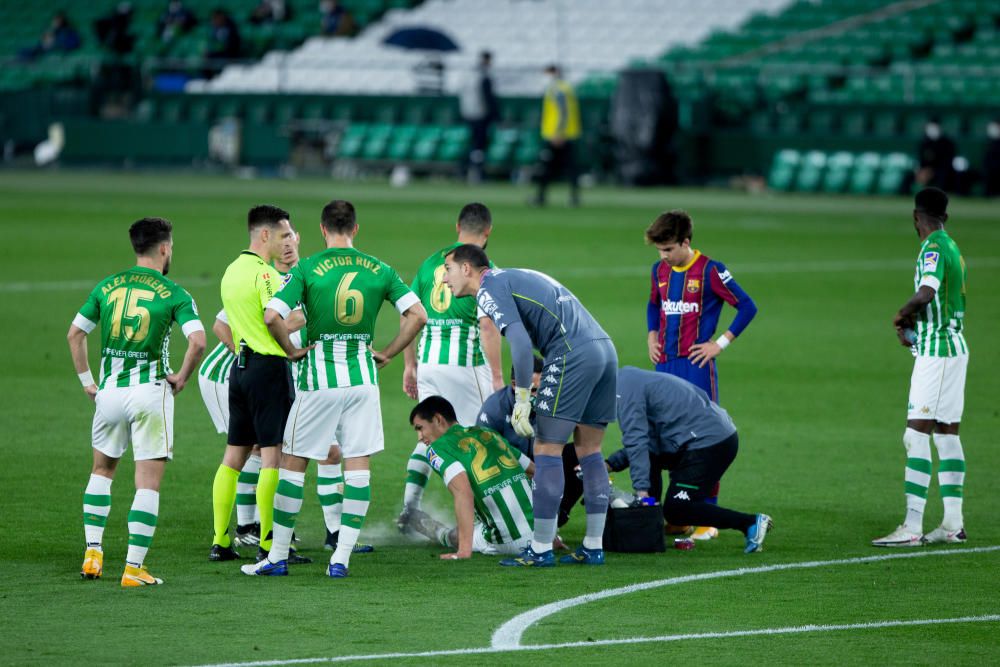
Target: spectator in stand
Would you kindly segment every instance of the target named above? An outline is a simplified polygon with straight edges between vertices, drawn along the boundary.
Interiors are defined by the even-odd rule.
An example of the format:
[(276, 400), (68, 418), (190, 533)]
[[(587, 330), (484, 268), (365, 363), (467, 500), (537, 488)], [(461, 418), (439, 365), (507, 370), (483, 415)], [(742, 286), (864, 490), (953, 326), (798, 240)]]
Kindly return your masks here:
[(488, 147), (490, 127), (498, 116), (498, 106), (491, 75), (491, 65), (492, 57), (490, 51), (482, 51), (478, 65), (463, 84), (460, 96), (460, 108), (462, 117), (470, 127), (470, 151), (468, 157), (468, 180), (473, 183), (479, 183), (483, 177), (483, 168)]
[(256, 6), (250, 15), (249, 20), (250, 24), (259, 25), (273, 23), (281, 23), (289, 20), (292, 15), (292, 9), (285, 0), (260, 0), (259, 4)]
[(931, 186), (950, 192), (954, 188), (955, 174), (953, 164), (956, 153), (956, 146), (952, 139), (943, 134), (938, 117), (931, 117), (925, 127), (925, 135), (918, 147), (918, 167), (915, 178), (916, 182), (923, 188)]
[(988, 139), (984, 153), (983, 174), (986, 197), (1000, 197), (1000, 118), (991, 121), (987, 126), (987, 133)]
[(326, 37), (345, 36), (352, 34), (354, 29), (354, 23), (353, 18), (347, 10), (340, 4), (339, 0), (322, 0), (319, 5), (320, 13), (320, 21), (321, 35)]
[(133, 14), (133, 9), (130, 2), (120, 2), (113, 11), (95, 20), (94, 25), (95, 35), (102, 46), (113, 53), (124, 54), (131, 52), (136, 38), (130, 31)]
[(199, 23), (193, 12), (187, 8), (181, 0), (172, 0), (158, 20), (157, 27), (157, 32), (162, 42), (170, 42), (178, 36), (187, 33)]
[(81, 39), (79, 33), (62, 10), (53, 15), (49, 28), (42, 35), (38, 43), (20, 50), (19, 55), (20, 60), (31, 60), (50, 52), (71, 52), (81, 47)]
[(208, 43), (205, 57), (212, 59), (235, 59), (241, 55), (241, 40), (238, 28), (235, 22), (225, 9), (218, 8), (212, 11)]

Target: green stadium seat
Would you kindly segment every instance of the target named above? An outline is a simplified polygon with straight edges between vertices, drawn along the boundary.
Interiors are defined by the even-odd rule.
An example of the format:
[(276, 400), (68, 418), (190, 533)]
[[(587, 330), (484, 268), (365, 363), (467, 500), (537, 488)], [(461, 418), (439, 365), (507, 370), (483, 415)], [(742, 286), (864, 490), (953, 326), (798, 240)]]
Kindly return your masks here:
[(824, 152), (818, 151), (809, 151), (804, 155), (795, 180), (795, 189), (799, 191), (810, 192), (816, 191), (819, 187), (821, 183), (827, 163), (827, 156)]
[(823, 192), (836, 193), (842, 192), (846, 189), (853, 166), (855, 161), (855, 157), (852, 153), (841, 151), (830, 156), (827, 162), (827, 167), (825, 175), (823, 179), (822, 188)]
[(892, 153), (884, 157), (881, 171), (876, 186), (877, 194), (890, 195), (901, 194), (902, 187), (907, 175), (913, 168), (913, 161), (911, 157), (902, 153)]
[(348, 126), (345, 131), (340, 140), (337, 149), (336, 157), (351, 159), (357, 158), (361, 155), (365, 142), (366, 135), (368, 131), (368, 125), (361, 123), (357, 123)]
[(882, 159), (878, 153), (870, 152), (860, 154), (855, 160), (854, 167), (848, 185), (849, 192), (856, 194), (870, 194), (873, 190), (877, 180), (878, 173)]
[(770, 172), (769, 171), (768, 182), (769, 187), (775, 190), (786, 191), (790, 190), (802, 158), (799, 151), (791, 149), (784, 149), (775, 154)]

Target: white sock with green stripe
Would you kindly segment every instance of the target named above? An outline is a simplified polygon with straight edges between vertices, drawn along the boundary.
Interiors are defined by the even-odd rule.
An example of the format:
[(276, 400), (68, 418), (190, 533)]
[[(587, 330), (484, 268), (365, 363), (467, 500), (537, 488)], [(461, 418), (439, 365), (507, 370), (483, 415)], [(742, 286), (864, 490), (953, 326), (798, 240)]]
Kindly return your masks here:
[(91, 474), (84, 496), (83, 512), (86, 546), (100, 549), (107, 520), (110, 511), (112, 479), (95, 474)]
[(154, 534), (157, 522), (159, 501), (159, 492), (151, 489), (136, 489), (134, 500), (128, 515), (128, 524), (129, 536), (126, 563), (135, 567), (141, 568)]
[(959, 436), (955, 434), (942, 434), (936, 433), (933, 439), (938, 453), (939, 461), (938, 482), (944, 506), (944, 517), (941, 525), (948, 531), (960, 530), (963, 526), (963, 515), (962, 511), (965, 470), (965, 463), (964, 454)]
[(904, 527), (913, 533), (923, 534), (923, 516), (927, 498), (927, 492), (931, 477), (931, 464), (930, 435), (908, 428), (904, 432), (903, 440), (907, 455), (905, 474), (906, 517), (904, 521)]
[(344, 472), (345, 485), (342, 521), (337, 548), (331, 558), (330, 563), (339, 563), (348, 566), (351, 553), (356, 544), (367, 513), (370, 500), (370, 471), (364, 470), (357, 470)]
[(422, 495), (428, 481), (431, 470), (427, 457), (428, 446), (418, 442), (407, 463), (407, 471), (403, 507), (419, 508)]
[(341, 464), (334, 464), (330, 465), (318, 465), (317, 492), (323, 513), (326, 530), (332, 534), (340, 530), (343, 507), (343, 485), (344, 481)]
[(295, 522), (303, 503), (305, 473), (291, 471), (281, 468), (279, 472), (279, 478), (274, 501), (273, 539), (268, 558), (273, 564), (288, 558)]
[(256, 507), (256, 489), (262, 462), (259, 456), (251, 455), (247, 460), (240, 473), (237, 481), (236, 502), (237, 526), (245, 526), (255, 523)]

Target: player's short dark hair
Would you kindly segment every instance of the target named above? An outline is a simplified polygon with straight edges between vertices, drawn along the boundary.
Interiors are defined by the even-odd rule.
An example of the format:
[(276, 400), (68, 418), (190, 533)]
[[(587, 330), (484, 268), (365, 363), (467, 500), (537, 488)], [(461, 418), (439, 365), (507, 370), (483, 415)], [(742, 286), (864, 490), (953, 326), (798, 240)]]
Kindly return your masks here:
[(344, 200), (331, 200), (323, 209), (321, 215), (321, 223), (324, 229), (329, 233), (336, 233), (343, 234), (352, 232), (356, 226), (356, 215), (354, 206), (348, 201)]
[[(533, 373), (541, 373), (544, 368), (544, 361), (539, 355), (535, 354), (533, 357)], [(512, 364), (510, 372), (511, 381), (516, 383), (514, 367)]]
[(661, 213), (647, 229), (645, 233), (646, 242), (650, 244), (661, 244), (673, 242), (682, 243), (693, 238), (693, 225), (690, 215), (685, 211), (677, 209)]
[(915, 209), (919, 212), (930, 217), (940, 220), (946, 219), (947, 214), (947, 208), (949, 200), (947, 194), (941, 189), (934, 187), (927, 187), (916, 194), (915, 199)]
[(480, 247), (474, 244), (462, 244), (446, 255), (452, 257), (453, 261), (457, 263), (469, 263), (474, 269), (489, 268), (489, 259), (485, 251)]
[(492, 227), (492, 219), (490, 210), (484, 204), (475, 202), (465, 205), (461, 210), (458, 219), (458, 225), (461, 230), (474, 234), (481, 234), (488, 230)]
[(448, 400), (438, 394), (427, 398), (417, 404), (411, 411), (409, 419), (411, 426), (417, 417), (425, 421), (430, 422), (435, 415), (439, 415), (449, 423), (457, 423), (457, 416), (453, 406)]
[(134, 222), (129, 229), (129, 235), (134, 252), (138, 255), (145, 255), (160, 244), (171, 240), (172, 230), (172, 225), (168, 220), (158, 217), (145, 217)]
[(258, 229), (265, 226), (274, 228), (283, 220), (290, 220), (290, 214), (283, 209), (277, 206), (266, 204), (253, 206), (249, 210), (247, 216), (248, 231), (252, 233)]

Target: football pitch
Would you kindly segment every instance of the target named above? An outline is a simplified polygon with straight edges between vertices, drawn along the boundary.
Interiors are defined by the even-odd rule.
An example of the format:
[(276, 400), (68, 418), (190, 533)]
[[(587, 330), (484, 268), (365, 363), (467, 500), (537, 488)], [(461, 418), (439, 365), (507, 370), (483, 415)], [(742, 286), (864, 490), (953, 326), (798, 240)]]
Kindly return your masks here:
[[(598, 189), (584, 191), (584, 208), (567, 209), (565, 190), (553, 192), (549, 209), (526, 208), (527, 191), (507, 185), (416, 184), (406, 188), (317, 180), (237, 180), (223, 176), (86, 172), (0, 172), (0, 226), (5, 310), (3, 384), (0, 538), (0, 664), (286, 665), (342, 660), (402, 664), (897, 664), (992, 664), (1000, 653), (1000, 448), (1000, 351), (992, 337), (1000, 317), (1000, 206), (983, 201), (954, 200), (948, 227), (969, 265), (967, 337), (971, 351), (962, 434), (968, 468), (965, 491), (966, 545), (876, 551), (868, 541), (892, 530), (903, 518), (903, 429), (912, 357), (896, 341), (890, 318), (910, 295), (918, 241), (911, 225), (911, 200), (813, 196), (753, 196), (723, 191)], [(395, 532), (407, 460), (416, 439), (406, 420), (412, 403), (401, 391), (401, 357), (380, 373), (387, 450), (373, 459), (372, 503), (360, 540), (376, 544), (375, 554), (353, 556), (348, 580), (325, 578), (324, 528), (312, 468), (297, 529), (301, 553), (315, 559), (284, 578), (247, 578), (234, 563), (210, 563), (212, 482), (226, 438), (214, 432), (194, 378), (176, 399), (175, 456), (162, 483), (159, 525), (145, 564), (165, 585), (142, 590), (121, 589), (134, 466), (128, 453), (117, 473), (105, 538), (105, 578), (83, 582), (82, 496), (91, 464), (90, 429), (93, 407), (74, 378), (64, 334), (95, 281), (132, 264), (127, 228), (139, 216), (163, 216), (175, 223), (172, 277), (194, 295), (207, 328), (221, 305), (217, 283), (225, 267), (246, 245), (245, 214), (253, 203), (273, 203), (289, 210), (302, 238), (302, 256), (321, 250), (319, 209), (333, 197), (353, 200), (359, 215), (357, 247), (393, 265), (407, 282), (425, 257), (454, 240), (454, 223), (462, 204), (479, 200), (491, 207), (495, 225), (488, 252), (497, 265), (541, 269), (571, 288), (613, 337), (622, 364), (647, 367), (645, 315), (653, 250), (643, 244), (643, 230), (662, 209), (686, 208), (696, 221), (693, 246), (724, 262), (760, 309), (747, 331), (719, 357), (720, 399), (739, 427), (741, 452), (722, 482), (721, 503), (734, 509), (771, 514), (777, 524), (762, 553), (743, 555), (743, 535), (730, 531), (692, 550), (638, 555), (608, 554), (605, 567), (510, 571), (485, 555), (461, 562), (440, 561), (438, 547), (404, 539)], [(377, 330), (376, 347), (397, 330), (396, 310), (386, 303)], [(431, 479), (426, 501), (447, 514), (451, 501), (439, 479)], [(574, 547), (582, 538), (585, 518), (580, 507), (560, 534)], [(943, 513), (934, 480), (924, 530), (936, 527)], [(605, 457), (620, 446), (620, 432), (613, 424), (604, 441)], [(97, 368), (97, 335), (91, 335), (91, 366)], [(173, 362), (179, 365), (183, 347), (176, 333)], [(617, 473), (614, 485), (630, 489), (627, 473)]]

